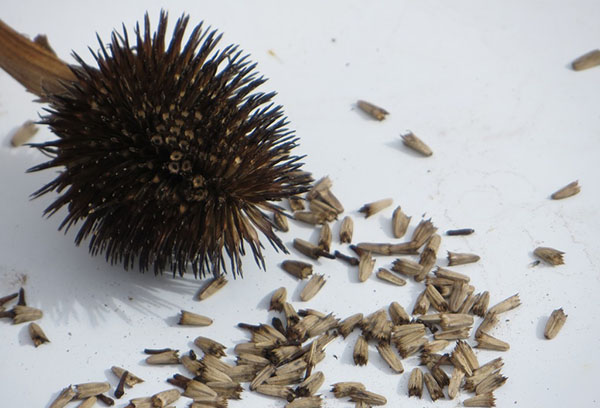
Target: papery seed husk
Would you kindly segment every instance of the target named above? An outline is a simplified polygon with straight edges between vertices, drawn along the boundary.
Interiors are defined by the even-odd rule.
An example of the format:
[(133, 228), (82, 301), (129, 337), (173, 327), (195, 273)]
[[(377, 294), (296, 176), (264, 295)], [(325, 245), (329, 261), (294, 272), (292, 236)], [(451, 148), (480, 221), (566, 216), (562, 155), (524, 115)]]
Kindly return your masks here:
[(491, 350), (502, 351), (508, 351), (510, 347), (508, 343), (491, 336), (485, 332), (481, 331), (476, 339), (478, 343), (476, 347), (478, 348)]
[(89, 383), (84, 383), (75, 385), (74, 387), (76, 395), (75, 394), (75, 399), (83, 399), (100, 394), (107, 392), (110, 388), (110, 384), (107, 382), (91, 382)]
[(287, 325), (288, 328), (298, 323), (300, 319), (300, 318), (293, 306), (288, 302), (287, 301), (284, 305), (283, 310), (286, 317), (286, 321)]
[(182, 309), (178, 325), (195, 326), (203, 327), (211, 325), (214, 322), (211, 318), (191, 312), (183, 310)]
[(289, 359), (302, 348), (298, 347), (300, 346), (291, 345), (287, 346), (281, 346), (271, 350), (267, 350), (265, 356), (270, 360), (277, 365), (289, 360)]
[(423, 385), (423, 374), (420, 369), (415, 367), (411, 372), (410, 377), (408, 383), (408, 393), (409, 397), (413, 396), (422, 397)]
[(395, 285), (398, 286), (402, 286), (406, 285), (406, 280), (403, 279), (394, 274), (390, 271), (384, 268), (379, 268), (377, 273), (376, 274), (377, 278), (379, 278), (379, 279)]
[(426, 220), (421, 220), (413, 232), (411, 240), (412, 245), (417, 249), (424, 245), (435, 233), (437, 229), (433, 224), (430, 218)]
[(188, 382), (183, 395), (189, 398), (204, 397), (215, 397), (219, 394), (207, 385), (199, 381), (192, 380)]
[(234, 399), (238, 400), (241, 399), (241, 394), (243, 391), (243, 387), (239, 383), (235, 382), (207, 382), (206, 385), (215, 391), (216, 391), (218, 396), (223, 397), (227, 399)]
[(361, 207), (358, 211), (365, 214), (365, 219), (375, 214), (392, 205), (394, 199), (388, 198), (366, 204)]
[(392, 270), (407, 276), (415, 276), (422, 272), (423, 266), (416, 262), (411, 260), (403, 259), (397, 259), (393, 261)]
[(429, 284), (426, 288), (425, 292), (430, 301), (431, 306), (440, 312), (444, 312), (448, 310), (448, 303), (434, 286)]
[(362, 100), (357, 100), (357, 107), (364, 112), (376, 120), (381, 121), (385, 119), (389, 112), (384, 109), (369, 102)]
[(219, 396), (215, 397), (208, 397), (196, 398), (192, 404), (190, 404), (189, 408), (204, 408), (208, 407), (219, 408), (225, 408), (228, 406), (228, 402), (226, 398)]
[(275, 310), (280, 312), (283, 310), (283, 306), (285, 303), (287, 299), (287, 290), (285, 287), (281, 287), (275, 291), (271, 297), (269, 308), (268, 311)]
[(304, 255), (309, 257), (313, 259), (317, 259), (323, 255), (324, 251), (316, 245), (313, 244), (305, 240), (296, 237), (293, 241), (294, 248)]
[(379, 342), (376, 347), (380, 355), (392, 370), (397, 373), (403, 373), (404, 369), (400, 359), (389, 344), (385, 342)]
[(475, 254), (465, 253), (459, 253), (448, 251), (447, 252), (448, 266), (462, 265), (476, 262), (480, 260), (479, 256)]
[(288, 385), (297, 384), (301, 382), (304, 378), (304, 369), (299, 370), (290, 372), (278, 375), (273, 376), (266, 380), (266, 384), (273, 385)]
[(29, 120), (22, 124), (19, 128), (14, 131), (11, 136), (10, 141), (11, 146), (16, 147), (21, 146), (26, 143), (37, 133), (39, 129), (33, 121)]
[(12, 310), (14, 313), (13, 324), (18, 324), (31, 321), (37, 320), (43, 318), (43, 312), (39, 309), (27, 306), (21, 305), (15, 305)]
[(493, 392), (495, 390), (503, 385), (507, 381), (507, 377), (502, 376), (500, 373), (494, 373), (483, 380), (476, 386), (475, 391), (476, 394), (479, 395)]
[(487, 394), (483, 394), (472, 397), (467, 399), (462, 402), (465, 407), (495, 407), (495, 399), (492, 392)]
[(304, 279), (311, 275), (313, 271), (313, 266), (310, 264), (305, 262), (293, 260), (287, 260), (281, 263), (281, 267), (282, 269), (298, 279)]
[(325, 377), (321, 371), (314, 373), (307, 378), (301, 383), (298, 386), (295, 391), (295, 392), (298, 397), (305, 397), (314, 395), (322, 385), (324, 383)]
[(548, 247), (538, 247), (533, 252), (535, 256), (536, 256), (548, 264), (554, 266), (560, 265), (564, 264), (563, 256), (564, 252)]
[(318, 213), (311, 211), (298, 211), (293, 214), (295, 220), (306, 223), (312, 225), (317, 225), (326, 223), (328, 221), (327, 216), (323, 213)]
[(273, 214), (273, 221), (276, 228), (280, 231), (284, 232), (288, 232), (289, 230), (289, 226), (287, 218), (285, 215), (277, 211), (276, 210)]
[(358, 391), (365, 391), (366, 387), (362, 383), (358, 382), (339, 382), (332, 385), (331, 391), (336, 398), (345, 398)]
[(412, 314), (414, 315), (417, 314), (426, 314), (429, 309), (430, 305), (430, 300), (428, 296), (426, 295), (426, 291), (423, 291), (418, 297), (415, 303)]
[(439, 331), (434, 334), (434, 339), (439, 340), (454, 340), (465, 339), (469, 337), (470, 327), (462, 327), (464, 328), (451, 329), (447, 330)]
[(359, 264), (359, 269), (358, 278), (359, 282), (365, 282), (372, 274), (375, 262), (375, 259), (371, 257), (371, 253), (368, 252), (360, 257)]
[(49, 408), (61, 408), (65, 407), (68, 403), (74, 399), (77, 394), (71, 385), (62, 390), (57, 397), (51, 404)]
[(454, 399), (457, 395), (465, 375), (464, 371), (459, 368), (455, 368), (452, 373), (448, 387), (448, 395), (449, 399)]
[(387, 404), (387, 399), (383, 396), (367, 390), (356, 390), (350, 394), (350, 400), (354, 402), (358, 402), (360, 401), (373, 406), (379, 406)]
[(473, 314), (477, 315), (481, 317), (484, 317), (487, 311), (489, 303), (490, 296), (488, 291), (485, 291), (475, 296), (475, 301), (471, 310)]
[[(412, 241), (398, 244), (384, 243), (374, 243), (366, 242), (360, 243), (355, 247), (365, 252), (368, 251), (372, 252), (373, 254), (386, 255), (414, 255), (418, 253), (418, 247), (415, 246)], [(352, 249), (356, 249), (354, 248), (351, 246)]]
[(481, 332), (485, 332), (486, 333), (490, 331), (498, 322), (498, 319), (496, 313), (491, 312), (488, 312), (478, 327), (475, 333), (475, 337), (478, 338)]
[(169, 389), (171, 390), (166, 390), (153, 395), (152, 397), (153, 406), (158, 408), (162, 408), (167, 406), (172, 403), (176, 402), (181, 396), (181, 392), (176, 389)]
[(318, 246), (325, 251), (328, 252), (330, 251), (332, 239), (332, 233), (329, 224), (324, 224), (321, 228), (318, 242)]
[(296, 396), (291, 388), (284, 385), (263, 384), (258, 386), (253, 390), (259, 393), (265, 395), (283, 399), (285, 399), (287, 402)]
[(471, 294), (469, 294), (457, 311), (459, 313), (468, 313), (472, 312), (472, 309), (476, 299), (475, 295)]
[(448, 386), (450, 379), (446, 373), (441, 369), (439, 364), (429, 364), (428, 367), (432, 375), (442, 390), (447, 384)]
[(328, 176), (325, 176), (320, 179), (314, 183), (312, 188), (307, 192), (306, 197), (307, 200), (311, 200), (318, 196), (319, 192), (322, 191), (326, 190), (331, 188), (333, 184), (331, 180)]
[(128, 387), (132, 387), (137, 384), (144, 382), (144, 380), (134, 375), (129, 371), (122, 368), (116, 366), (112, 366), (111, 371), (119, 378), (121, 378), (126, 371), (128, 373), (126, 379), (125, 378), (125, 383)]
[(441, 313), (441, 320), (440, 324), (443, 330), (453, 329), (472, 326), (474, 321), (473, 316), (468, 314), (448, 313)]
[(450, 343), (446, 340), (434, 340), (429, 342), (423, 346), (423, 351), (426, 353), (435, 353), (444, 350), (449, 344)]
[(96, 396), (92, 396), (87, 398), (80, 404), (79, 404), (77, 408), (90, 408), (94, 406), (98, 400)]
[(151, 355), (145, 360), (147, 364), (153, 365), (172, 364), (178, 364), (179, 362), (178, 350), (172, 350), (156, 354)]
[(368, 360), (368, 344), (366, 338), (361, 334), (357, 339), (354, 349), (353, 354), (353, 359), (356, 365), (362, 366), (367, 364)]
[(354, 224), (352, 218), (348, 216), (347, 216), (345, 217), (344, 217), (341, 223), (339, 235), (340, 243), (351, 243), (353, 234), (353, 228)]
[(293, 196), (288, 198), (288, 201), (291, 211), (294, 212), (305, 210), (304, 201), (301, 197)]
[(223, 274), (221, 276), (211, 279), (209, 283), (204, 286), (199, 292), (196, 299), (200, 301), (204, 300), (213, 295), (223, 287), (227, 284), (227, 280)]
[(300, 299), (303, 301), (307, 301), (313, 298), (321, 289), (326, 282), (324, 275), (314, 274), (303, 289), (300, 294)]
[(412, 218), (403, 213), (400, 206), (398, 206), (394, 211), (392, 217), (392, 231), (395, 238), (402, 238), (405, 234), (411, 219)]
[(580, 186), (578, 185), (578, 181), (574, 181), (563, 187), (555, 192), (551, 195), (551, 198), (555, 200), (567, 198), (577, 194), (580, 192)]
[(347, 337), (349, 333), (353, 331), (356, 326), (360, 324), (363, 319), (363, 313), (357, 313), (341, 321), (338, 326), (338, 330), (341, 335), (345, 338)]
[(242, 364), (244, 365), (238, 365), (234, 366), (232, 370), (228, 373), (233, 382), (250, 382), (254, 377), (260, 368), (259, 366), (253, 365), (248, 365)]
[(567, 316), (564, 312), (562, 308), (560, 308), (553, 311), (550, 316), (545, 326), (544, 335), (546, 339), (553, 339), (559, 332), (563, 326), (566, 321)]
[(225, 352), (226, 346), (216, 341), (206, 337), (200, 336), (194, 340), (194, 344), (202, 350), (205, 354), (209, 354), (218, 357), (222, 357), (226, 355)]
[(420, 256), (419, 264), (421, 265), (421, 271), (415, 275), (415, 280), (418, 282), (423, 281), (427, 275), (431, 270), (435, 264), (437, 260), (437, 252), (441, 243), (441, 237), (437, 234), (433, 234), (429, 239), (422, 252)]
[(450, 230), (446, 231), (446, 235), (451, 236), (456, 236), (469, 235), (474, 233), (475, 232), (474, 229), (468, 228), (464, 228), (460, 229)]
[(433, 353), (429, 353), (421, 352), (420, 357), (420, 365), (428, 365), (432, 364), (453, 366), (451, 360), (447, 354), (442, 355)]
[(311, 396), (309, 397), (305, 397), (297, 398), (285, 405), (285, 408), (320, 408), (322, 405), (322, 400), (321, 396)]
[(396, 325), (402, 325), (410, 322), (410, 317), (404, 308), (400, 304), (396, 302), (392, 302), (388, 308), (388, 312), (392, 321)]
[(213, 354), (205, 354), (200, 361), (205, 367), (211, 367), (228, 375), (230, 374), (235, 367), (222, 361), (219, 357)]
[(452, 286), (452, 290), (448, 304), (449, 306), (449, 310), (454, 313), (457, 313), (459, 308), (463, 304), (466, 297), (470, 289), (468, 284), (464, 282), (455, 282)]
[(520, 299), (518, 294), (517, 294), (505, 299), (489, 309), (487, 313), (493, 313), (497, 315), (504, 312), (511, 310), (517, 307), (521, 304)]
[(344, 212), (344, 208), (338, 198), (334, 195), (330, 189), (320, 189), (317, 194), (318, 198), (327, 204), (337, 212), (338, 215)]
[(445, 397), (443, 391), (433, 376), (429, 373), (424, 373), (424, 382), (432, 400), (434, 401), (440, 398)]
[(427, 157), (432, 155), (432, 151), (430, 147), (425, 144), (422, 140), (409, 131), (407, 134), (401, 135), (403, 142), (406, 146), (419, 153)]
[(31, 322), (29, 326), (29, 333), (32, 340), (35, 346), (36, 347), (37, 347), (44, 343), (49, 342), (48, 338), (40, 326), (35, 323)]
[(421, 323), (429, 328), (430, 328), (434, 325), (438, 324), (438, 326), (441, 322), (441, 317), (442, 313), (435, 313), (431, 314), (421, 315), (416, 318), (416, 322)]
[(275, 366), (271, 364), (269, 364), (262, 368), (256, 375), (249, 386), (250, 390), (255, 390), (258, 386), (262, 384), (270, 377), (275, 373)]
[(434, 272), (435, 276), (439, 278), (447, 279), (453, 282), (462, 282), (467, 283), (470, 281), (470, 277), (461, 273), (456, 272), (445, 268), (438, 267)]

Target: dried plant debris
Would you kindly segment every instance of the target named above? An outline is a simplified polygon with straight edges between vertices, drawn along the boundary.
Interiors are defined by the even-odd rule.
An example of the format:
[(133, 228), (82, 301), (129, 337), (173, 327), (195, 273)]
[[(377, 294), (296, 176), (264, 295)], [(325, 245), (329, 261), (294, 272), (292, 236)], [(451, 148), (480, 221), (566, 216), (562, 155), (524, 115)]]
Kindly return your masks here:
[(388, 198), (380, 200), (374, 202), (363, 205), (358, 211), (365, 214), (365, 219), (375, 214), (392, 205), (394, 199)]
[(127, 374), (125, 378), (125, 383), (128, 387), (132, 387), (137, 384), (144, 382), (144, 380), (134, 375), (129, 371), (117, 366), (113, 366), (112, 365), (111, 370), (118, 378), (121, 378), (126, 372)]
[(29, 324), (29, 333), (32, 340), (36, 348), (42, 344), (50, 341), (40, 326), (33, 322)]
[(351, 217), (347, 216), (345, 217), (344, 217), (341, 224), (340, 229), (339, 235), (340, 243), (351, 243), (353, 234), (353, 221)]
[(11, 146), (16, 147), (21, 146), (26, 143), (33, 138), (33, 136), (37, 133), (39, 129), (34, 122), (29, 120), (24, 123), (18, 128), (13, 132), (10, 138), (10, 142)]
[(107, 382), (91, 382), (89, 383), (85, 383), (79, 384), (74, 386), (75, 392), (75, 399), (84, 399), (89, 397), (94, 396), (107, 392), (110, 388), (110, 384)]
[(564, 264), (563, 256), (564, 252), (548, 247), (538, 247), (533, 251), (534, 255), (543, 261), (550, 265), (555, 266)]
[(384, 109), (366, 101), (362, 100), (358, 100), (357, 103), (358, 108), (373, 118), (379, 121), (384, 120), (389, 113)]
[(589, 52), (579, 57), (572, 62), (572, 67), (574, 71), (579, 71), (591, 68), (600, 65), (600, 50), (596, 49)]
[(292, 212), (296, 212), (305, 210), (304, 200), (300, 197), (296, 196), (293, 196), (288, 198), (289, 205)]
[(352, 266), (358, 266), (360, 262), (357, 258), (344, 254), (337, 250), (334, 253), (335, 258), (342, 260)]
[(449, 399), (454, 399), (457, 395), (465, 375), (465, 372), (459, 368), (455, 368), (452, 373), (449, 383), (448, 388), (448, 395)]
[(404, 144), (408, 147), (426, 157), (431, 156), (433, 153), (430, 147), (427, 145), (419, 138), (413, 133), (409, 131), (409, 132), (401, 136)]
[(302, 301), (307, 301), (313, 298), (320, 290), (326, 282), (324, 275), (314, 274), (301, 292), (300, 297)]
[(197, 300), (201, 301), (206, 299), (214, 294), (226, 285), (228, 281), (223, 274), (220, 277), (214, 278), (207, 284), (201, 289), (197, 296)]
[(451, 236), (459, 236), (470, 235), (474, 233), (475, 232), (474, 229), (470, 228), (461, 228), (463, 229), (458, 229), (450, 230), (446, 231), (446, 235)]
[(281, 264), (281, 268), (293, 276), (299, 279), (306, 279), (312, 274), (313, 270), (313, 266), (310, 264), (305, 262), (292, 260), (286, 260)]
[(408, 383), (408, 393), (409, 397), (415, 396), (421, 399), (423, 388), (423, 372), (419, 368), (415, 367), (411, 372)]
[(580, 186), (578, 185), (578, 181), (574, 181), (558, 190), (551, 195), (551, 199), (557, 200), (567, 198), (577, 194), (580, 192)]
[(180, 318), (178, 324), (186, 326), (196, 326), (203, 327), (211, 325), (214, 322), (211, 318), (191, 312), (183, 310), (181, 310)]
[(38, 320), (43, 317), (43, 312), (39, 309), (27, 306), (20, 305), (16, 305), (12, 310), (13, 318), (13, 324), (18, 324)]
[(76, 398), (76, 392), (70, 384), (69, 386), (63, 389), (59, 394), (55, 400), (50, 404), (49, 408), (62, 408), (66, 406), (69, 402)]
[(403, 213), (399, 205), (394, 211), (392, 217), (392, 231), (395, 238), (402, 238), (405, 234), (411, 219), (412, 218)]
[(462, 265), (476, 262), (480, 260), (479, 256), (475, 254), (465, 253), (459, 253), (447, 251), (448, 266)]
[(550, 316), (546, 324), (544, 332), (544, 336), (548, 339), (553, 339), (559, 332), (565, 323), (568, 316), (564, 312), (562, 308), (560, 308), (553, 311)]

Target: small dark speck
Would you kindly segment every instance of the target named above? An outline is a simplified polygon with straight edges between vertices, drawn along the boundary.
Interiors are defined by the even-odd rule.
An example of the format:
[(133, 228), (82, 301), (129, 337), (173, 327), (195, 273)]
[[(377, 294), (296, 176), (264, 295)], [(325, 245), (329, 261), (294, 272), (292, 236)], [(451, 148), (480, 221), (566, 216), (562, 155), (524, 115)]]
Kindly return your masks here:
[(72, 336), (72, 333), (70, 332), (67, 333), (69, 334), (67, 335)]
[(348, 61), (345, 65), (346, 67), (350, 66), (350, 64)]
[(331, 42), (334, 43), (336, 42), (336, 38), (331, 38)]
[(130, 301), (133, 301), (134, 299), (134, 298), (130, 296), (129, 298), (128, 296), (128, 300)]
[(506, 319), (505, 322), (509, 322), (510, 320), (511, 319)]
[(334, 354), (333, 357), (337, 360), (338, 360), (338, 356)]

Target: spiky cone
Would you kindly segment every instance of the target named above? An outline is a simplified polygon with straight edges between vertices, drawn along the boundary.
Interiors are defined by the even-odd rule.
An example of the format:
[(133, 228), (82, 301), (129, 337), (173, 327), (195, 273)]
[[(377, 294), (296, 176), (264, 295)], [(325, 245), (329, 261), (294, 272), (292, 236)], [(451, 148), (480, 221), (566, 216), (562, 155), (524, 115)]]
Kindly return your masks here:
[(388, 207), (393, 203), (393, 199), (387, 198), (363, 205), (358, 211), (365, 214), (365, 219), (379, 212)]
[(211, 318), (191, 312), (183, 310), (181, 310), (180, 318), (178, 324), (188, 326), (196, 326), (203, 327), (211, 325), (214, 322)]
[(36, 347), (37, 347), (44, 343), (49, 342), (48, 338), (40, 326), (33, 322), (31, 322), (28, 329), (31, 338), (35, 346)]
[(384, 109), (364, 100), (357, 100), (357, 106), (360, 110), (364, 112), (370, 116), (374, 119), (380, 121), (384, 120), (389, 113)]
[(324, 224), (321, 228), (319, 237), (318, 242), (318, 246), (325, 251), (328, 252), (330, 251), (332, 240), (332, 233), (329, 224)]
[[(578, 185), (578, 181), (574, 181), (563, 187), (552, 194), (551, 197), (552, 199), (557, 200), (567, 198), (577, 194), (580, 192), (580, 186)], [(600, 51), (598, 51), (598, 52), (600, 56)], [(600, 62), (600, 57), (598, 59)]]
[(300, 294), (300, 299), (303, 301), (307, 301), (311, 299), (319, 292), (326, 282), (324, 275), (314, 274), (303, 289)]
[(479, 256), (475, 254), (465, 253), (459, 253), (448, 251), (447, 252), (448, 267), (449, 266), (462, 265), (476, 262), (480, 260)]
[(474, 396), (463, 401), (463, 406), (468, 407), (495, 407), (495, 398), (492, 393), (483, 394)]
[(402, 238), (405, 234), (411, 219), (412, 218), (408, 216), (402, 211), (399, 205), (394, 211), (392, 217), (392, 231), (395, 238)]
[(550, 316), (545, 326), (544, 335), (546, 339), (553, 339), (559, 332), (565, 323), (568, 316), (564, 312), (562, 308), (553, 311)]
[(137, 384), (144, 382), (144, 380), (136, 376), (130, 372), (120, 367), (115, 366), (111, 366), (111, 371), (119, 378), (121, 378), (126, 371), (127, 375), (125, 379), (125, 383), (128, 387), (132, 387)]
[(256, 75), (253, 65), (235, 45), (216, 49), (221, 36), (198, 25), (186, 40), (184, 34), (190, 17), (184, 15), (176, 22), (172, 36), (167, 35), (167, 14), (161, 13), (156, 31), (152, 34), (148, 15), (131, 43), (128, 32), (114, 33), (109, 47), (99, 40), (100, 53), (93, 53), (98, 69), (75, 56), (79, 66), (71, 68), (55, 57), (52, 61), (62, 73), (44, 77), (44, 89), (32, 89), (49, 103), (49, 113), (42, 120), (59, 138), (34, 146), (53, 157), (49, 161), (33, 167), (30, 172), (60, 167), (59, 176), (33, 194), (35, 198), (53, 191), (62, 193), (45, 211), (50, 216), (66, 206), (68, 214), (59, 228), (66, 229), (81, 221), (75, 241), (79, 246), (89, 235), (91, 255), (104, 253), (108, 261), (130, 268), (137, 264), (142, 272), (152, 268), (156, 274), (168, 269), (183, 275), (190, 264), (194, 273), (220, 275), (225, 263), (224, 255), (229, 255), (233, 274), (241, 273), (244, 241), (249, 245), (259, 266), (264, 266), (259, 231), (277, 248), (286, 251), (262, 208), (274, 206), (270, 203), (307, 191), (310, 178), (298, 171), (300, 158), (291, 154), (297, 140), (287, 126), (281, 107), (269, 105), (275, 93), (251, 93), (266, 80)]
[(533, 251), (534, 255), (551, 266), (555, 266), (564, 264), (563, 256), (564, 252), (548, 247), (538, 247)]
[(275, 310), (280, 312), (283, 311), (284, 304), (286, 303), (287, 297), (287, 290), (285, 287), (281, 287), (275, 291), (272, 296), (270, 301), (269, 310)]
[(226, 355), (225, 352), (226, 346), (212, 339), (200, 336), (194, 339), (194, 344), (201, 350), (206, 354), (212, 355), (216, 357), (223, 357)]
[(322, 405), (322, 400), (321, 396), (310, 396), (306, 397), (296, 398), (292, 401), (285, 405), (285, 408), (320, 408)]
[(408, 147), (416, 152), (420, 153), (422, 155), (427, 157), (432, 155), (432, 151), (430, 147), (425, 144), (422, 140), (409, 131), (407, 134), (401, 135), (403, 143)]
[(383, 359), (388, 365), (395, 373), (404, 373), (404, 368), (399, 357), (392, 348), (389, 343), (383, 341), (378, 343), (376, 347), (380, 355)]
[(353, 355), (353, 359), (356, 365), (362, 366), (367, 364), (368, 360), (368, 344), (366, 338), (361, 334), (357, 339), (354, 348)]
[(421, 398), (423, 389), (423, 372), (419, 368), (415, 367), (411, 372), (408, 383), (408, 393), (409, 397), (414, 396)]

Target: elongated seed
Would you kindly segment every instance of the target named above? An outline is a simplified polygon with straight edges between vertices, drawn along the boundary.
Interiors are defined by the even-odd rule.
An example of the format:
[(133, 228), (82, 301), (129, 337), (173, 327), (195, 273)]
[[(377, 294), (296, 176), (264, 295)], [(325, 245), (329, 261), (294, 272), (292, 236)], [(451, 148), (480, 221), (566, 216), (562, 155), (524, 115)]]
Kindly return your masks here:
[(375, 262), (375, 259), (371, 257), (371, 253), (368, 252), (360, 256), (359, 264), (359, 268), (358, 279), (361, 282), (365, 282), (372, 274)]
[(204, 327), (212, 324), (213, 320), (205, 316), (190, 312), (189, 311), (181, 310), (180, 319), (178, 325), (197, 326)]
[(401, 136), (404, 144), (408, 147), (424, 156), (431, 156), (433, 152), (430, 147), (426, 145), (423, 141), (411, 132), (409, 132)]
[(365, 214), (365, 219), (375, 214), (388, 207), (393, 203), (393, 199), (388, 198), (366, 204), (362, 206), (358, 211)]
[(423, 389), (423, 374), (420, 369), (415, 367), (412, 371), (408, 383), (408, 393), (409, 397), (414, 396), (421, 398)]
[(283, 311), (283, 307), (287, 300), (287, 291), (285, 287), (281, 287), (275, 291), (272, 296), (270, 301), (269, 310), (275, 310), (280, 312)]
[(35, 346), (36, 347), (37, 347), (44, 343), (49, 342), (48, 338), (40, 326), (33, 322), (29, 324), (29, 333), (32, 340)]
[(368, 360), (368, 344), (366, 338), (361, 334), (357, 339), (354, 349), (353, 356), (354, 361), (356, 365), (362, 366), (367, 364)]
[(352, 218), (348, 216), (344, 217), (341, 224), (340, 229), (339, 235), (340, 243), (351, 243), (353, 234), (353, 231), (354, 227)]
[(403, 213), (400, 206), (398, 206), (394, 211), (392, 217), (392, 231), (395, 238), (402, 238), (405, 234), (411, 219), (412, 218)]
[(579, 57), (572, 62), (572, 68), (576, 71), (584, 70), (600, 65), (600, 50), (596, 49), (589, 52)]
[(314, 274), (301, 292), (300, 297), (302, 301), (307, 301), (313, 298), (320, 290), (326, 282), (324, 275)]
[(397, 373), (403, 373), (404, 369), (400, 359), (391, 347), (390, 344), (382, 341), (376, 346), (379, 353), (384, 360), (393, 371)]
[(539, 247), (534, 250), (534, 255), (550, 265), (555, 266), (564, 264), (563, 256), (564, 252), (548, 247)]
[(325, 251), (328, 252), (330, 251), (332, 239), (332, 233), (329, 224), (325, 224), (321, 227), (320, 234), (318, 244), (319, 247)]
[(551, 198), (555, 200), (567, 198), (577, 194), (580, 192), (580, 186), (578, 185), (578, 181), (574, 181), (563, 187), (555, 192), (551, 195)]
[(553, 311), (550, 316), (546, 324), (544, 332), (544, 336), (548, 339), (552, 339), (556, 336), (563, 326), (568, 316), (564, 312), (562, 308)]
[(448, 266), (451, 266), (467, 264), (476, 262), (480, 260), (479, 256), (475, 254), (465, 253), (458, 253), (447, 251)]
[(366, 113), (373, 118), (379, 121), (385, 120), (386, 115), (390, 114), (386, 110), (371, 103), (363, 100), (357, 100), (357, 107), (361, 110)]
[(377, 274), (376, 272), (376, 276), (380, 279), (398, 286), (402, 286), (406, 285), (406, 280), (403, 279), (388, 270), (384, 268), (379, 268)]
[(520, 305), (520, 299), (518, 294), (516, 294), (502, 301), (489, 309), (488, 313), (494, 313), (497, 315), (504, 312), (514, 309)]
[(206, 299), (214, 294), (227, 284), (227, 280), (224, 275), (222, 275), (213, 279), (201, 289), (196, 298), (196, 299), (201, 301)]

